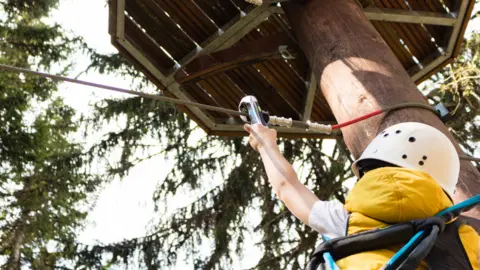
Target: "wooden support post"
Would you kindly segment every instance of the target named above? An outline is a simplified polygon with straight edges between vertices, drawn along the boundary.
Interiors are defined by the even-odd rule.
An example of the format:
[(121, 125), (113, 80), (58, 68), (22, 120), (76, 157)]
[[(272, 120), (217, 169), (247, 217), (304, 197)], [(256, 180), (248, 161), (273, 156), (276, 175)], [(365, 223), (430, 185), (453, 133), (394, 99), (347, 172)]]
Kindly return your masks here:
[[(383, 39), (369, 21), (355, 0), (309, 0), (302, 4), (288, 2), (283, 4), (287, 16), (316, 77), (322, 92), (330, 106), (338, 122), (342, 122), (365, 114), (389, 105), (405, 102), (427, 102), (414, 83)], [(432, 113), (426, 110), (413, 108), (408, 108), (392, 112), (385, 116), (379, 116), (342, 129), (346, 145), (357, 158), (378, 132), (389, 126), (397, 123), (410, 121), (426, 123), (439, 129), (454, 140), (443, 123)], [(462, 161), (461, 166), (460, 178), (454, 200), (458, 202), (480, 193), (480, 173), (470, 162)], [(478, 207), (466, 214), (472, 217), (480, 218), (480, 211)], [(456, 142), (458, 153), (462, 153)], [(476, 230), (480, 228), (476, 223)]]

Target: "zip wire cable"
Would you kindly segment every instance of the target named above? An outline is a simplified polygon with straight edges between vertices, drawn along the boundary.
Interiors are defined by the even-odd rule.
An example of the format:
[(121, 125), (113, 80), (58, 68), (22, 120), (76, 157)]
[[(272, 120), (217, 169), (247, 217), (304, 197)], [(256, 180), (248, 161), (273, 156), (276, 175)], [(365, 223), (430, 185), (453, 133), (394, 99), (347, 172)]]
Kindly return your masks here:
[(35, 71), (27, 69), (11, 66), (3, 64), (0, 64), (0, 69), (7, 71), (15, 72), (20, 73), (24, 73), (38, 76), (60, 81), (65, 81), (69, 82), (112, 91), (134, 95), (142, 97), (175, 104), (182, 105), (192, 106), (207, 110), (220, 112), (228, 114), (235, 115), (248, 116), (248, 114), (243, 112), (238, 111), (204, 104), (183, 100), (157, 95), (140, 92), (106, 85), (71, 78), (42, 72)]

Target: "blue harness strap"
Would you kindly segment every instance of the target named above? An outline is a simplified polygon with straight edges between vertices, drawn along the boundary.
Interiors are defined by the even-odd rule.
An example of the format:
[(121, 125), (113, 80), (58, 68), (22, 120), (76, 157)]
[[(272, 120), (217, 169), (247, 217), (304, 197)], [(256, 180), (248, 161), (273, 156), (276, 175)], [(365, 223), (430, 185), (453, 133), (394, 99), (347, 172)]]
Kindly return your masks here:
[[(323, 258), (328, 267), (328, 270), (340, 270), (340, 269), (333, 258), (329, 252), (325, 252), (323, 255)], [(325, 241), (329, 241), (331, 239), (325, 235), (322, 235), (322, 237)]]
[[(421, 243), (424, 239), (426, 232), (423, 230), (418, 232), (415, 236), (392, 257), (388, 263), (383, 266), (383, 269), (388, 270), (396, 269), (396, 268), (400, 263), (400, 258), (405, 255), (412, 252), (413, 249)], [(446, 209), (437, 214), (438, 217), (444, 217), (446, 221), (448, 221), (458, 216), (462, 213), (469, 210), (479, 204), (480, 204), (480, 195), (477, 195), (460, 203)]]
[[(399, 233), (404, 235), (398, 239), (405, 239), (403, 243), (408, 242), (381, 268), (386, 270), (415, 268), (428, 254), (434, 245), (438, 235), (443, 231), (446, 222), (458, 216), (462, 213), (480, 204), (480, 194), (471, 198), (444, 210), (439, 213), (434, 217), (395, 225), (382, 229), (378, 229), (334, 239), (330, 239), (324, 235), (325, 242), (319, 246), (312, 256), (310, 261), (307, 266), (307, 270), (314, 270), (321, 266), (325, 269), (339, 270), (338, 264), (336, 266), (335, 260), (346, 256), (345, 251), (350, 255), (356, 253), (348, 253), (356, 250), (358, 245), (367, 246), (366, 249), (375, 250), (370, 242), (378, 235), (389, 240), (391, 233)], [(409, 226), (416, 228), (407, 238), (403, 238), (408, 231)], [(383, 241), (373, 241), (377, 243)], [(343, 248), (343, 251), (337, 250)]]

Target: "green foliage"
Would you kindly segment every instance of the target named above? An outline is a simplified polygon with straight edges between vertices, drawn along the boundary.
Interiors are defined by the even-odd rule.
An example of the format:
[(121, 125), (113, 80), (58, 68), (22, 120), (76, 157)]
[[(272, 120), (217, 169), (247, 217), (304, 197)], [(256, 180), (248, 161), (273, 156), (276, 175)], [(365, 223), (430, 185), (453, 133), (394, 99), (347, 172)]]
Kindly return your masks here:
[[(0, 79), (0, 260), (7, 263), (0, 268), (11, 269), (29, 268), (34, 269), (50, 269), (61, 268), (62, 261), (73, 258), (76, 232), (82, 225), (87, 209), (86, 198), (97, 188), (99, 180), (88, 171), (89, 166), (81, 144), (72, 142), (72, 136), (80, 127), (75, 118), (75, 111), (53, 95), (57, 89), (57, 83), (50, 80), (13, 73), (1, 72)], [(41, 20), (59, 1), (20, 1), (5, 1), (1, 3), (3, 19), (0, 23), (0, 63), (35, 69), (39, 67), (47, 71), (54, 65), (58, 68), (81, 43), (80, 39), (67, 37), (58, 25), (51, 26)], [(69, 67), (64, 64), (64, 71)]]
[(0, 3), (5, 11), (9, 19), (19, 16), (26, 20), (32, 20), (39, 19), (48, 15), (49, 11), (58, 6), (58, 0), (38, 0), (34, 1), (30, 0), (5, 0)]
[(480, 140), (480, 42), (480, 33), (473, 33), (471, 37), (465, 42), (460, 53), (455, 62), (450, 65), (432, 78), (433, 83), (438, 87), (428, 94), (428, 98), (436, 102), (440, 101), (446, 105), (452, 113), (452, 121), (448, 122), (448, 126), (452, 128), (451, 132), (466, 151), (473, 155), (478, 148)]

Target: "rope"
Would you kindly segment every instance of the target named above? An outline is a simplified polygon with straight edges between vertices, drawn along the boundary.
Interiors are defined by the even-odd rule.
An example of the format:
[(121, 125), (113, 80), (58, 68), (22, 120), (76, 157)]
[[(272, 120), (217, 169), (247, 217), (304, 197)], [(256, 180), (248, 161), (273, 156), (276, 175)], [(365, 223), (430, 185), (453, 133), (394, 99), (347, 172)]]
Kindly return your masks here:
[(387, 113), (391, 111), (403, 108), (420, 108), (428, 110), (432, 112), (436, 115), (438, 116), (439, 114), (435, 109), (429, 105), (421, 103), (409, 102), (404, 102), (406, 103), (402, 103), (384, 107), (384, 108), (380, 109), (365, 115), (346, 122), (332, 126), (332, 130), (334, 130), (342, 128), (361, 121), (365, 120), (383, 113)]
[(50, 74), (17, 67), (15, 67), (3, 64), (0, 64), (0, 69), (7, 71), (29, 74), (42, 77), (53, 79), (53, 80), (64, 81), (87, 86), (92, 87), (133, 95), (151, 99), (174, 104), (191, 106), (196, 107), (207, 110), (221, 112), (227, 114), (235, 115), (248, 116), (248, 114), (234, 110), (213, 106), (199, 103), (162, 96), (151, 94), (105, 85), (62, 76)]

